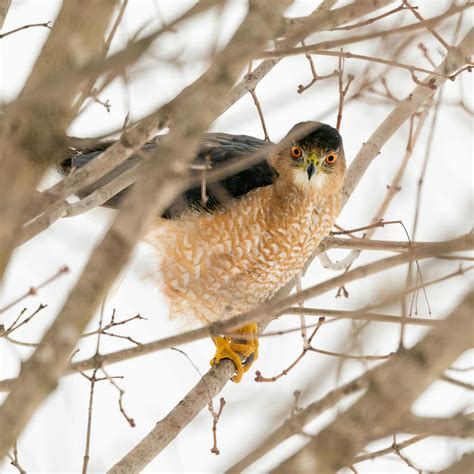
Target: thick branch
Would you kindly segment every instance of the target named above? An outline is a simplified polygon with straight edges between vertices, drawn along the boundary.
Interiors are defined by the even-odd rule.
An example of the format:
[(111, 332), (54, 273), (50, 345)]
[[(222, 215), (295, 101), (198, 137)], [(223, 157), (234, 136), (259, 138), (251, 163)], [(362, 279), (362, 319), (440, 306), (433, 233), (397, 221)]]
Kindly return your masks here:
[(399, 430), (409, 433), (418, 434), (426, 434), (432, 436), (461, 437), (470, 437), (474, 436), (474, 420), (472, 415), (464, 415), (460, 414), (449, 418), (437, 418), (421, 417), (412, 415), (403, 420)]
[(159, 421), (153, 429), (125, 456), (108, 471), (109, 474), (124, 474), (140, 472), (179, 434), (183, 427), (188, 425), (196, 416), (222, 389), (235, 371), (234, 363), (229, 360), (224, 360), (219, 366), (219, 370), (210, 369), (193, 388), (166, 417)]

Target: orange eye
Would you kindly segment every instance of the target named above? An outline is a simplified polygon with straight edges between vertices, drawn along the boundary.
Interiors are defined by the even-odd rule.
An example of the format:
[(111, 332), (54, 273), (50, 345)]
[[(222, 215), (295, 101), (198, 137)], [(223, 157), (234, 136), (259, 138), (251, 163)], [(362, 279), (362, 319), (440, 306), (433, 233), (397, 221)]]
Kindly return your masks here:
[(292, 157), (296, 159), (300, 157), (301, 157), (302, 153), (301, 149), (297, 146), (293, 146), (291, 149), (291, 153)]
[(331, 154), (327, 155), (325, 159), (326, 163), (331, 164), (335, 163), (335, 162), (337, 159), (337, 155), (334, 153), (329, 153)]

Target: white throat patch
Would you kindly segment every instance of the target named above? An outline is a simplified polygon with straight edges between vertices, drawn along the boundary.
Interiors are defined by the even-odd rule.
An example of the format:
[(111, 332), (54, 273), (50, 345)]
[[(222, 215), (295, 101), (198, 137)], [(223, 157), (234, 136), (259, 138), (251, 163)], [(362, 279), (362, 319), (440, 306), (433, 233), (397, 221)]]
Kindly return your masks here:
[(308, 178), (308, 174), (302, 169), (298, 168), (293, 170), (294, 182), (299, 188), (305, 191), (309, 191), (313, 190), (320, 191), (325, 187), (326, 183), (327, 175), (324, 173), (319, 171), (312, 176), (310, 181)]

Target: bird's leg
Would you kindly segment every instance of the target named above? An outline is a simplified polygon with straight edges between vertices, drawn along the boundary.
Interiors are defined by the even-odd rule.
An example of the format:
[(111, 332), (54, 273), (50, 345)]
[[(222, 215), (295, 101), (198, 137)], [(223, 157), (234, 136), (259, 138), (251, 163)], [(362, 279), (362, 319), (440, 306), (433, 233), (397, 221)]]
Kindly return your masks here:
[(239, 383), (243, 375), (251, 366), (258, 357), (258, 328), (257, 323), (253, 322), (234, 331), (237, 334), (241, 334), (247, 336), (255, 336), (241, 339), (237, 336), (220, 336), (212, 338), (216, 346), (216, 352), (210, 363), (212, 367), (216, 365), (223, 359), (229, 359), (233, 361), (236, 367), (236, 373), (232, 378), (232, 382)]

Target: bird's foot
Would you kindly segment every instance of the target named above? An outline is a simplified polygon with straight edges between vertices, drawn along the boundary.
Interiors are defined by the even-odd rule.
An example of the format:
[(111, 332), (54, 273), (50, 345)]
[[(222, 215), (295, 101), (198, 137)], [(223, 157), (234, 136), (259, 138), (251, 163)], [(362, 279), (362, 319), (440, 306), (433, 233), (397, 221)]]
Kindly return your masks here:
[(248, 371), (253, 363), (258, 357), (258, 328), (255, 322), (239, 328), (234, 332), (239, 335), (254, 336), (249, 338), (240, 338), (237, 336), (220, 336), (212, 338), (216, 346), (216, 352), (213, 358), (210, 362), (211, 366), (215, 366), (223, 359), (229, 359), (233, 361), (236, 368), (236, 373), (232, 378), (232, 382), (239, 383), (244, 373)]

